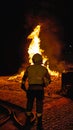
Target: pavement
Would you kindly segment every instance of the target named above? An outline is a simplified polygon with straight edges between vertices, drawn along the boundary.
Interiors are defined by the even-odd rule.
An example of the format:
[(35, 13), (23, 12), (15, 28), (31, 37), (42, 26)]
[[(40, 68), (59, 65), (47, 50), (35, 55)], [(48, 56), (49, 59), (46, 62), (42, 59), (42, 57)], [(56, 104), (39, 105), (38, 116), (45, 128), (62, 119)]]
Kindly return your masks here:
[[(56, 100), (56, 99), (52, 101), (49, 103), (47, 101), (47, 106), (46, 108), (44, 103), (43, 119), (43, 124), (44, 130), (73, 130), (73, 100), (69, 99), (70, 98), (61, 97), (60, 98)], [(36, 130), (36, 123), (33, 128), (30, 130)], [(47, 98), (46, 100), (48, 101)]]
[[(45, 91), (46, 93), (44, 101), (43, 114), (43, 124), (44, 130), (73, 130), (73, 100), (72, 100), (69, 98), (58, 95), (55, 94), (55, 91), (60, 89), (61, 87), (61, 80), (59, 79), (55, 80), (54, 79), (50, 87), (48, 87)], [(19, 82), (11, 81), (7, 81), (8, 77), (0, 77), (0, 99), (6, 101), (10, 102), (25, 108), (26, 104), (26, 96), (25, 92), (24, 92), (21, 90)], [(19, 129), (12, 127), (14, 128), (10, 128), (8, 123), (8, 129), (6, 130), (17, 130)], [(35, 123), (31, 130), (36, 130), (36, 123)], [(51, 90), (52, 90), (52, 95), (48, 95), (49, 91), (49, 89), (51, 94)], [(0, 130), (4, 130), (6, 129), (2, 129)], [(35, 105), (34, 108), (35, 110)], [(49, 88), (53, 88), (51, 89)]]

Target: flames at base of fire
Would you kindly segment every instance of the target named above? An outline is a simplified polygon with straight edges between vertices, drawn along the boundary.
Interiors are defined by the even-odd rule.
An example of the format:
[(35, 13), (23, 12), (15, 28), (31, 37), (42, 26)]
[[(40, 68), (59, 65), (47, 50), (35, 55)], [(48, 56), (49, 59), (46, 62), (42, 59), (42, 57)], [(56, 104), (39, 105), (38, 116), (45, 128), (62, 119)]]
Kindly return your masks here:
[[(22, 78), (24, 74), (25, 70), (23, 70), (23, 72), (22, 70), (20, 74), (13, 75), (15, 76), (11, 76), (7, 79), (10, 81), (10, 80), (14, 80), (19, 82), (21, 83)], [(16, 80), (16, 79), (17, 79), (18, 80)]]
[[(33, 55), (37, 53), (41, 54), (43, 58), (43, 66), (48, 59), (46, 55), (45, 57), (43, 53), (45, 51), (41, 49), (40, 46), (40, 41), (41, 41), (39, 37), (39, 34), (41, 29), (41, 25), (37, 25), (33, 31), (28, 37), (28, 39), (31, 39), (31, 42), (28, 49), (29, 59), (29, 63), (32, 64), (33, 64), (32, 59)], [(58, 77), (60, 76), (60, 73), (55, 71), (50, 70), (49, 65), (48, 63), (47, 66), (46, 66), (48, 70), (48, 71), (50, 74), (50, 75)], [(21, 73), (14, 76), (12, 76), (7, 80), (13, 80), (17, 78), (17, 79), (21, 79), (24, 73), (24, 69), (22, 72), (21, 70)], [(21, 82), (21, 81), (20, 80), (20, 82)]]

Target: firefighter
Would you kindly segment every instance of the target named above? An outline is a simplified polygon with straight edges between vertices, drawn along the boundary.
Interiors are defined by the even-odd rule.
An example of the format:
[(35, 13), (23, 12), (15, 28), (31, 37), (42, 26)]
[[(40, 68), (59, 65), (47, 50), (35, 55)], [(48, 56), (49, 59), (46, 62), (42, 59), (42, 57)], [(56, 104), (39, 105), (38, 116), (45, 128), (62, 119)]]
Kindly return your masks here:
[[(21, 85), (24, 90), (27, 91), (27, 109), (26, 107), (27, 113), (26, 111), (27, 115), (29, 121), (31, 116), (33, 105), (34, 99), (36, 99), (36, 112), (37, 126), (37, 130), (43, 130), (42, 123), (42, 119), (43, 107), (44, 91), (45, 84), (44, 83), (44, 79), (46, 78), (48, 82), (48, 84), (51, 82), (50, 75), (48, 72), (49, 71), (45, 68), (47, 67), (42, 66), (42, 56), (40, 54), (36, 53), (32, 58), (32, 60), (34, 64), (29, 66), (30, 67), (27, 67), (23, 77), (22, 80), (22, 85)], [(29, 86), (28, 90), (26, 90), (25, 83), (27, 78), (28, 78), (28, 82)]]

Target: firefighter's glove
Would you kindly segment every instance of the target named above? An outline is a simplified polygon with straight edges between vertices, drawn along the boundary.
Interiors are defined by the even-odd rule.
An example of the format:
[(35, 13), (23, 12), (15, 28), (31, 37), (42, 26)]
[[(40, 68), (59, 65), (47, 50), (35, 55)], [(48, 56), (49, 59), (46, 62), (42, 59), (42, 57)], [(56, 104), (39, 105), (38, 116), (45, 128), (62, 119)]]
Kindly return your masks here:
[(21, 86), (21, 90), (22, 89), (26, 92), (27, 91), (24, 84), (22, 82)]

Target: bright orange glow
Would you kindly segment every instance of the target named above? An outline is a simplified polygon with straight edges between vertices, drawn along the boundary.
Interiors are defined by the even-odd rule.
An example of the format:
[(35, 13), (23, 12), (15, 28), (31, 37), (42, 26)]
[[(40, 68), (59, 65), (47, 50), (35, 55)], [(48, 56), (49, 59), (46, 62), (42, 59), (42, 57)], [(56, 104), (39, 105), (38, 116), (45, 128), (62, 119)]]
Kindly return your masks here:
[(40, 48), (40, 38), (38, 37), (40, 32), (40, 25), (36, 26), (36, 27), (32, 33), (28, 36), (28, 39), (32, 39), (31, 43), (30, 44), (28, 50), (29, 58), (29, 62), (31, 65), (32, 63), (33, 65), (32, 60), (33, 55), (37, 53), (42, 54), (43, 50), (41, 49)]
[[(7, 79), (9, 80), (13, 80), (14, 82), (14, 80), (19, 82), (21, 83), (22, 78), (24, 74), (24, 69), (23, 72), (22, 70), (20, 74), (13, 75), (15, 76), (11, 76)], [(16, 80), (16, 79), (17, 79), (18, 80)]]
[[(29, 63), (32, 64), (33, 64), (32, 59), (33, 55), (37, 53), (41, 54), (43, 58), (43, 66), (47, 60), (48, 62), (48, 60), (47, 56), (45, 56), (43, 55), (44, 49), (43, 51), (40, 47), (40, 41), (41, 41), (39, 37), (39, 35), (41, 27), (40, 25), (37, 25), (31, 34), (26, 38), (31, 39), (33, 40), (31, 42), (28, 49), (29, 59)], [(16, 80), (17, 79), (20, 83), (22, 78), (24, 74), (25, 69), (24, 71), (23, 69), (23, 71), (21, 71), (21, 73), (14, 76), (9, 77), (8, 81), (9, 80)], [(58, 77), (60, 75), (59, 72), (54, 71), (50, 70), (49, 66), (49, 62), (46, 67), (47, 67), (48, 71), (50, 74), (50, 75)]]
[[(41, 41), (39, 37), (39, 35), (41, 27), (40, 25), (37, 25), (33, 31), (28, 37), (28, 39), (32, 39), (31, 43), (30, 44), (28, 49), (29, 59), (29, 63), (32, 64), (33, 64), (32, 59), (33, 55), (37, 53), (41, 54), (43, 58), (43, 66), (48, 59), (47, 56), (44, 56), (43, 53), (45, 51), (40, 48), (40, 41)], [(48, 71), (51, 75), (58, 76), (59, 76), (59, 72), (54, 71), (50, 70), (49, 65), (48, 63), (47, 67)]]

